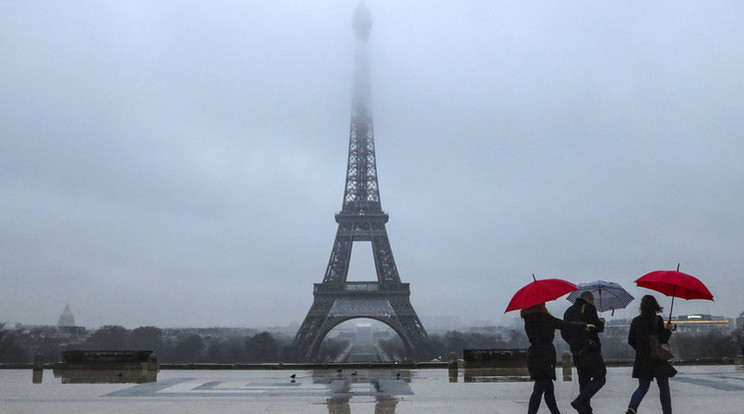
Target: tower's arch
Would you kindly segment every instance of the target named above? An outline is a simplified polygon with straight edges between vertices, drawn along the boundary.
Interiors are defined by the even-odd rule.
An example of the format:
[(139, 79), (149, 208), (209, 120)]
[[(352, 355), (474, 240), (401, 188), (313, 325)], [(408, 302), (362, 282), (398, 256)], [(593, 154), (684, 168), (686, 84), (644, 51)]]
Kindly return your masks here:
[(379, 317), (357, 316), (348, 316), (336, 318), (323, 327), (318, 333), (316, 341), (308, 352), (308, 358), (311, 360), (317, 360), (322, 342), (329, 334), (332, 330), (346, 322), (353, 320), (375, 320), (392, 329), (402, 342), (404, 347), (406, 356), (410, 359), (413, 354), (413, 347), (410, 341), (402, 330), (400, 326), (395, 326), (396, 324), (386, 318)]

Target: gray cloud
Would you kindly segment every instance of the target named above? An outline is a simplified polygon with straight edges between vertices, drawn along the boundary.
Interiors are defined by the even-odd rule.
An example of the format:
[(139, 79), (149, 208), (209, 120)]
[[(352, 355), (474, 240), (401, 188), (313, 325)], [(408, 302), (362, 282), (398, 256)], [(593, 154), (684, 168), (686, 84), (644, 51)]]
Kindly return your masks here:
[[(243, 326), (285, 324), (302, 320), (312, 301), (312, 284), (322, 280), (336, 228), (333, 215), (341, 206), (348, 139), (353, 41), (350, 24), (355, 2), (135, 2), (103, 4), (7, 2), (0, 7), (0, 197), (1, 321), (52, 324), (69, 301), (78, 322), (86, 325)], [(675, 301), (678, 311), (736, 315), (741, 311), (744, 186), (742, 101), (743, 97), (740, 5), (680, 2), (606, 4), (555, 2), (377, 2), (367, 2), (374, 22), (371, 38), (373, 106), (382, 202), (391, 217), (388, 230), (402, 279), (412, 284), (412, 303), (421, 315), (457, 314), (465, 321), (499, 321), (510, 295), (535, 275), (580, 281), (613, 279), (642, 296), (632, 281), (648, 271), (677, 266), (705, 281), (716, 296), (716, 303)], [(556, 312), (565, 304), (550, 304)]]

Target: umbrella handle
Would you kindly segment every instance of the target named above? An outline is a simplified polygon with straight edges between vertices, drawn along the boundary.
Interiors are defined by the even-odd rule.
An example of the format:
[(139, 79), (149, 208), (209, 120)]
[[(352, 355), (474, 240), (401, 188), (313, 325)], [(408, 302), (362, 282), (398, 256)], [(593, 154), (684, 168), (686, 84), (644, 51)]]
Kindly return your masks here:
[[(670, 308), (670, 313), (669, 317), (668, 324), (671, 324), (672, 315), (674, 300), (676, 292), (676, 285), (673, 285), (673, 289), (672, 300)], [(677, 266), (677, 272), (679, 272), (680, 267), (680, 263), (678, 263)]]
[(671, 324), (672, 315), (674, 300), (676, 292), (676, 285), (674, 285), (672, 297), (672, 300), (670, 308), (670, 312), (669, 317), (668, 324)]

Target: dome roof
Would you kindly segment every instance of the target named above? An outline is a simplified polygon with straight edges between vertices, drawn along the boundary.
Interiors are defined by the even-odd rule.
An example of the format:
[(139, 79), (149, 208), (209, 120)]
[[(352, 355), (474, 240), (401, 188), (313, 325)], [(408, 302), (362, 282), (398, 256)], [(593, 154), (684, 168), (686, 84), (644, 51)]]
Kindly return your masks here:
[(58, 327), (75, 326), (75, 320), (73, 315), (70, 309), (69, 304), (67, 304), (64, 310), (61, 314), (58, 321), (57, 325)]

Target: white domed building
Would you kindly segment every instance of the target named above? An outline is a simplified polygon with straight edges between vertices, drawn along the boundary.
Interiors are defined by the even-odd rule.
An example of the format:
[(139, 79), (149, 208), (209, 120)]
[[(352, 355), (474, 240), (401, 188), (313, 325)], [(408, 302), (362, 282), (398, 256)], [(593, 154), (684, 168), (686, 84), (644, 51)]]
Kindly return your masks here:
[(75, 327), (75, 321), (74, 316), (71, 311), (68, 303), (64, 310), (61, 314), (58, 321), (57, 326), (58, 328), (67, 327)]

